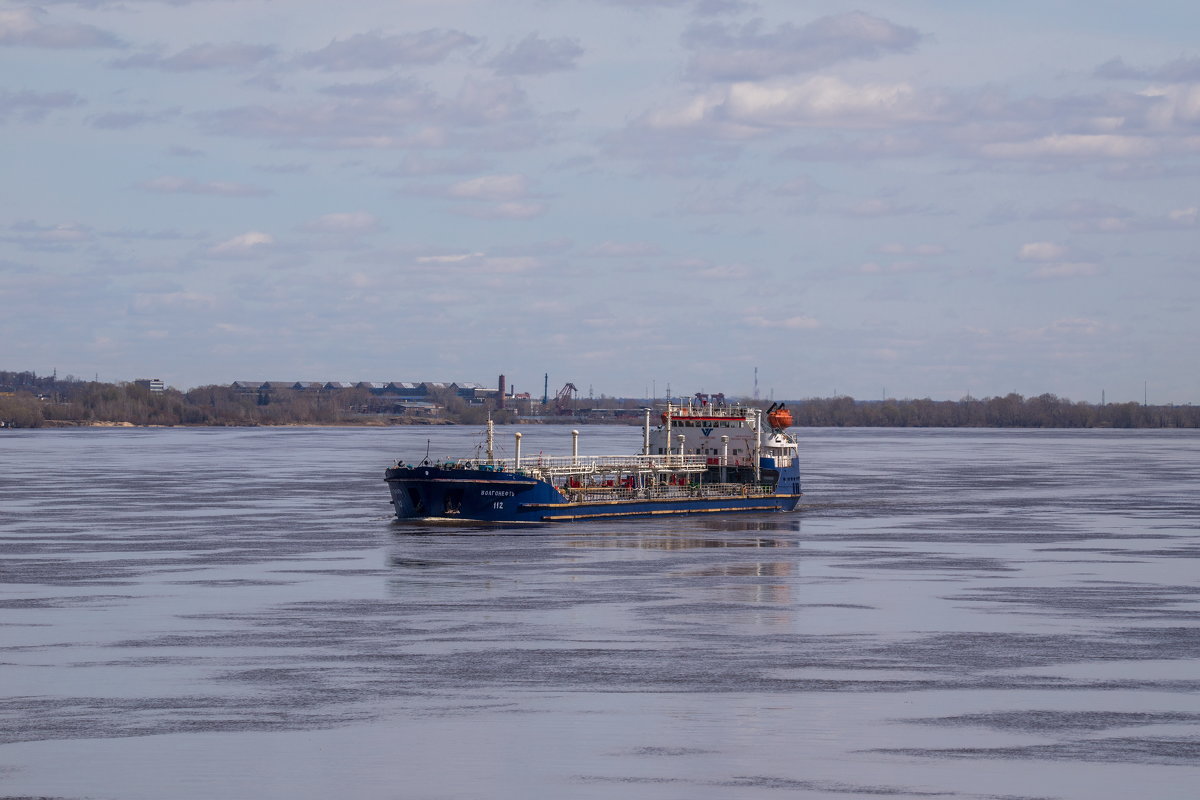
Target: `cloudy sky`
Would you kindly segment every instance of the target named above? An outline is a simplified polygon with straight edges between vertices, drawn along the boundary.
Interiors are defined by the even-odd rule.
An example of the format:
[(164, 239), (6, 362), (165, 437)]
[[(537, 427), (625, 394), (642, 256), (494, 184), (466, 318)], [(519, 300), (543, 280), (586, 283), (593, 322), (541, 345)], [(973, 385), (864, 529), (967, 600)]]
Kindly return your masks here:
[(541, 394), (543, 373), (601, 395), (751, 390), (757, 366), (762, 396), (958, 397), (1052, 393), (1078, 400), (1200, 401), (1200, 9), (1194, 2), (795, 2), (791, 0), (236, 0), (54, 0), (36, 5), (0, 4), (0, 164), (0, 367), (121, 380), (157, 376), (180, 388), (239, 380), (461, 380), (493, 385), (500, 371), (518, 388)]

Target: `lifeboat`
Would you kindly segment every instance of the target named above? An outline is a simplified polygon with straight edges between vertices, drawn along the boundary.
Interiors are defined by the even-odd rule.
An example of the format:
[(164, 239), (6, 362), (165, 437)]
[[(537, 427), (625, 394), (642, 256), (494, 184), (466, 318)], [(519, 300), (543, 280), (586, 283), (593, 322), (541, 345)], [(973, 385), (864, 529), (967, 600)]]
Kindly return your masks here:
[(792, 426), (794, 421), (790, 411), (781, 406), (770, 411), (767, 417), (768, 423), (773, 430), (781, 431)]

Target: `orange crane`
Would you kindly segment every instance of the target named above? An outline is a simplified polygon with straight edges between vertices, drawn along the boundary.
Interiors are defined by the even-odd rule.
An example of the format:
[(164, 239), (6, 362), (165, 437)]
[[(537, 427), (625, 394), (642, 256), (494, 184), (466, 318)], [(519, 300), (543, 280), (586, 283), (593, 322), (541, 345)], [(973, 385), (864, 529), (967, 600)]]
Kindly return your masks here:
[(568, 415), (572, 413), (571, 401), (578, 390), (573, 383), (568, 382), (564, 386), (557, 394), (554, 399), (555, 414), (560, 416), (564, 415)]

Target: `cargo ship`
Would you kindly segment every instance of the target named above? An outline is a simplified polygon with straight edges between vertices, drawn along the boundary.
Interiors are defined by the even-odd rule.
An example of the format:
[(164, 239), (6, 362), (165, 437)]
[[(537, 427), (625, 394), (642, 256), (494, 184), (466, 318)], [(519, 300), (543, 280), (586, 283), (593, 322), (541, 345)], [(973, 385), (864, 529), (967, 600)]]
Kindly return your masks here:
[(450, 461), (398, 462), (384, 472), (396, 517), (405, 520), (477, 523), (545, 523), (667, 515), (742, 512), (791, 512), (802, 497), (797, 438), (786, 431), (794, 420), (783, 404), (774, 404), (767, 410), (725, 402), (723, 395), (700, 394), (685, 402), (667, 404), (652, 428), (650, 408), (645, 410), (642, 453), (622, 456), (579, 455), (579, 431), (572, 431), (572, 453), (568, 456), (521, 456), (521, 433), (515, 433), (512, 458), (496, 457), (494, 426), (487, 421), (486, 456)]

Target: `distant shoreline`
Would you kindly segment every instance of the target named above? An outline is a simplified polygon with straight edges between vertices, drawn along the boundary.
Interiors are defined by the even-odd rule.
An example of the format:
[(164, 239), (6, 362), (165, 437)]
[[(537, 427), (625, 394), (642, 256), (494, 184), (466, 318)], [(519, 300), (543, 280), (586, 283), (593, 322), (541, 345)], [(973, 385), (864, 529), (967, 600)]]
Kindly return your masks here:
[[(159, 391), (140, 384), (113, 384), (40, 378), (30, 373), (0, 373), (11, 384), (0, 386), (0, 426), (19, 428), (54, 427), (372, 427), (458, 425), (483, 426), (490, 415), (498, 425), (642, 425), (644, 409), (658, 400), (602, 397), (598, 400), (551, 402), (514, 407), (498, 408), (499, 400), (461, 397), (451, 386), (434, 389), (418, 401), (385, 389), (350, 388), (310, 390), (291, 387), (245, 392), (233, 385), (198, 387), (185, 393), (168, 387)], [(1141, 429), (1200, 428), (1200, 406), (1075, 402), (1049, 393), (1031, 397), (1011, 393), (1006, 396), (942, 401), (923, 399), (859, 400), (846, 396), (785, 401), (797, 428), (898, 428)], [(740, 400), (744, 405), (766, 408), (767, 401)]]
[[(332, 428), (365, 429), (418, 427), (481, 427), (475, 423), (438, 420), (383, 422), (374, 421), (304, 422), (231, 424), (216, 423), (138, 424), (126, 421), (74, 421), (48, 420), (36, 428), (28, 427), (0, 426), (0, 432), (20, 430), (125, 429), (177, 429)], [(1058, 431), (1077, 430), (1157, 430), (1200, 430), (1194, 426), (1162, 425), (1121, 426), (1103, 425), (1085, 426), (1069, 425), (864, 425), (792, 425), (793, 430), (816, 429), (879, 430), (1052, 430)], [(624, 421), (550, 419), (524, 419), (499, 423), (506, 426), (529, 425), (571, 425), (605, 427), (641, 427), (636, 423)]]

